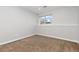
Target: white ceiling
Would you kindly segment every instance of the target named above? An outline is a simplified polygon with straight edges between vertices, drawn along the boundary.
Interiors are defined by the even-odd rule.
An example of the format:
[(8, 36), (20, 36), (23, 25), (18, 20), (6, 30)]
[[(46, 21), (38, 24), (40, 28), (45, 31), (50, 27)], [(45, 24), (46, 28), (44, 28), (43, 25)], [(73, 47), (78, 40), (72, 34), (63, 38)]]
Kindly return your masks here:
[[(34, 13), (39, 14), (41, 14), (52, 11), (53, 10), (61, 7), (63, 6), (48, 6), (45, 8), (40, 7), (42, 6), (23, 6), (23, 8), (25, 8), (29, 10)], [(41, 8), (40, 10), (38, 9)]]

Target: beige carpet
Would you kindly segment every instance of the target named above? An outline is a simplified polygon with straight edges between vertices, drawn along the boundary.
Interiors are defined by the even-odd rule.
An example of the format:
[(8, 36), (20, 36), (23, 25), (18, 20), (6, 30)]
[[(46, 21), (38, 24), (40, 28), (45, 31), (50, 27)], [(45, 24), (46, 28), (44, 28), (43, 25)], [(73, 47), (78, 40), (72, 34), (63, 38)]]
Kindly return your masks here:
[(79, 44), (72, 42), (67, 41), (54, 38), (51, 38), (43, 36), (37, 35), (35, 35), (33, 36), (19, 40), (16, 41), (11, 43), (5, 44), (0, 46), (0, 51), (3, 52), (1, 51), (6, 52), (67, 52), (65, 51), (69, 52), (73, 52), (72, 51), (74, 52), (79, 51)]

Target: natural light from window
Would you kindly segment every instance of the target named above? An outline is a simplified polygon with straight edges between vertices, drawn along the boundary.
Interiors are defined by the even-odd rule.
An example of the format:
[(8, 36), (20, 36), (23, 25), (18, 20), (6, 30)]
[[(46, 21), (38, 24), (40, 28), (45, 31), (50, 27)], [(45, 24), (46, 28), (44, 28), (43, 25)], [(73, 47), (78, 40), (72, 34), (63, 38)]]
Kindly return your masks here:
[(40, 20), (40, 24), (51, 24), (53, 19), (53, 16), (42, 16)]

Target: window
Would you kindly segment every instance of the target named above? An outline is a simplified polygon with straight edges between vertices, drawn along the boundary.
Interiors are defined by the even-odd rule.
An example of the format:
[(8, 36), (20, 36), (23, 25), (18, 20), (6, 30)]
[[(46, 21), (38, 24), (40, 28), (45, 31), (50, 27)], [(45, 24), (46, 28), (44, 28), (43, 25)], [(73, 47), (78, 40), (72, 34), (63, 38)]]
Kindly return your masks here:
[(40, 24), (51, 24), (53, 19), (53, 17), (51, 16), (42, 16), (40, 20)]

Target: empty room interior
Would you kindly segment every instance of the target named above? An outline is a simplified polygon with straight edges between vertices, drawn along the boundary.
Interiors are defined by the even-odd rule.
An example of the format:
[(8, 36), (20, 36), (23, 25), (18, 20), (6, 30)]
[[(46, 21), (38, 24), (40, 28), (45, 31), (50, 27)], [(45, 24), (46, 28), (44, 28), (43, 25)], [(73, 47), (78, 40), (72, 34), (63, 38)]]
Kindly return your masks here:
[(0, 52), (79, 52), (79, 6), (0, 6)]

